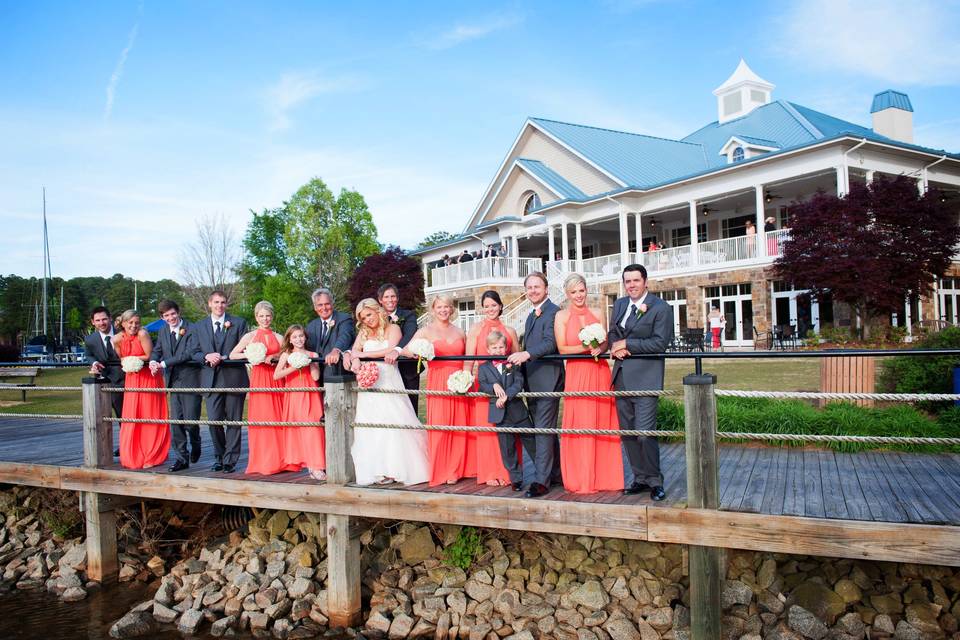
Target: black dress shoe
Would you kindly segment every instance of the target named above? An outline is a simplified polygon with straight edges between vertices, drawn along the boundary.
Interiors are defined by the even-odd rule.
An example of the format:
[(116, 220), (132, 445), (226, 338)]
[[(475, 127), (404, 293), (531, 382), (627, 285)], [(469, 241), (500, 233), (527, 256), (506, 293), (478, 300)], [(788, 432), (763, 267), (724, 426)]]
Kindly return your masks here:
[(538, 483), (531, 483), (531, 484), (525, 494), (525, 498), (535, 498), (540, 497), (544, 495), (548, 492), (548, 488), (542, 484)]
[(665, 493), (663, 487), (659, 486), (651, 487), (650, 496), (653, 501), (661, 501), (665, 499)]
[(115, 451), (114, 449), (113, 456), (115, 457), (119, 457), (120, 455), (120, 450), (118, 447)]
[(217, 472), (223, 471), (224, 469), (224, 465), (220, 462), (216, 462), (212, 467), (212, 471)]
[(199, 445), (198, 446), (191, 448), (190, 459), (190, 464), (196, 464), (200, 458), (201, 454), (201, 449)]
[(522, 482), (511, 482), (511, 487), (513, 491), (517, 492), (522, 490)]
[(169, 469), (170, 472), (178, 472), (189, 468), (189, 463), (179, 460), (178, 459)]
[(624, 489), (624, 494), (633, 495), (641, 493), (651, 488), (650, 486), (643, 482), (635, 481), (628, 488)]
[(235, 465), (233, 464), (224, 464), (223, 467), (223, 472), (226, 473), (233, 473), (235, 470)]

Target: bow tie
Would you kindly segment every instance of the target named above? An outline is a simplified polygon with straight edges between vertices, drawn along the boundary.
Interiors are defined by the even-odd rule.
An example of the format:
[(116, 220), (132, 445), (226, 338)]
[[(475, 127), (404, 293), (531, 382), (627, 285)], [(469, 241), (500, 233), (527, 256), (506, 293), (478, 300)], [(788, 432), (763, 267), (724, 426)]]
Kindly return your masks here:
[(504, 360), (493, 360), (492, 363), (494, 367), (502, 367), (506, 365), (508, 361)]

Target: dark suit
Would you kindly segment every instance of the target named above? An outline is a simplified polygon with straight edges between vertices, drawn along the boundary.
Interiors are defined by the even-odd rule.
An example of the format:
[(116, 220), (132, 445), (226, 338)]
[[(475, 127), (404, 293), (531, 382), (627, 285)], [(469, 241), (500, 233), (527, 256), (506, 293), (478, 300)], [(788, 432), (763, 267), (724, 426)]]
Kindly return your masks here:
[[(307, 350), (317, 352), (321, 359), (330, 354), (334, 349), (338, 349), (341, 353), (350, 350), (355, 339), (355, 328), (351, 317), (345, 313), (338, 311), (334, 311), (331, 317), (334, 323), (333, 327), (328, 330), (325, 336), (321, 335), (324, 321), (319, 317), (311, 321), (306, 328), (307, 341), (306, 346)], [(338, 371), (336, 367), (326, 367), (322, 361), (319, 363), (320, 369), (320, 381), (325, 380), (328, 376), (333, 375)]]
[[(226, 313), (223, 321), (230, 324), (229, 328), (221, 327), (220, 333), (216, 336), (210, 315), (192, 325), (188, 334), (194, 336), (198, 350), (195, 357), (201, 361), (208, 353), (219, 353), (225, 360), (247, 330), (246, 320)], [(200, 370), (200, 386), (211, 389), (246, 387), (250, 385), (246, 368), (243, 364), (231, 365), (221, 364), (216, 367), (202, 366)], [(238, 462), (241, 451), (241, 428), (209, 425), (209, 430), (213, 441), (216, 460), (225, 465), (234, 465)], [(207, 393), (206, 398), (207, 417), (211, 420), (243, 420), (244, 393)]]
[[(523, 389), (524, 377), (521, 367), (508, 367), (501, 374), (491, 362), (486, 362), (480, 366), (478, 372), (479, 392), (494, 394), (494, 384), (500, 384), (507, 396), (508, 400), (503, 408), (497, 407), (497, 400), (495, 396), (489, 400), (488, 421), (498, 427), (531, 427), (532, 425), (527, 407), (522, 400), (516, 397)], [(502, 462), (509, 473), (511, 483), (522, 483), (522, 467), (518, 459), (516, 442), (518, 437), (528, 451), (535, 450), (535, 436), (528, 434), (519, 435), (515, 434), (497, 433)]]
[[(536, 311), (531, 311), (526, 320), (523, 340), (524, 348), (530, 355), (530, 360), (524, 365), (528, 391), (543, 392), (564, 391), (564, 364), (558, 360), (541, 360), (545, 356), (558, 353), (554, 330), (555, 317), (560, 308), (547, 298), (540, 307), (541, 315), (537, 318)], [(556, 435), (535, 435), (535, 451), (529, 451), (536, 467), (534, 481), (548, 487), (553, 480), (560, 482), (559, 441)], [(560, 402), (560, 398), (531, 398), (528, 403), (534, 426), (538, 428), (556, 429)]]
[[(104, 364), (104, 369), (100, 375), (110, 381), (113, 386), (124, 386), (125, 376), (120, 364), (118, 355), (111, 344), (109, 351), (98, 330), (84, 337), (85, 361), (91, 364), (98, 362)], [(110, 393), (112, 409), (115, 417), (122, 417), (123, 393)]]
[[(394, 312), (398, 318), (396, 324), (401, 328), (402, 336), (397, 346), (402, 348), (406, 347), (413, 337), (418, 329), (416, 315), (411, 311), (399, 308)], [(420, 383), (420, 375), (417, 371), (417, 363), (413, 361), (398, 361), (398, 368), (404, 383), (404, 387), (409, 390), (418, 390)], [(410, 395), (409, 398), (416, 414), (418, 412), (419, 404), (417, 395)]]
[[(647, 304), (647, 311), (638, 319), (634, 313), (625, 318), (630, 308), (630, 300), (626, 297), (619, 299), (615, 302), (609, 326), (608, 338), (611, 344), (619, 340), (626, 339), (626, 348), (631, 354), (664, 353), (674, 337), (673, 308), (653, 294), (648, 293), (642, 303)], [(615, 390), (659, 390), (663, 388), (665, 362), (663, 358), (615, 360), (613, 371), (613, 384)], [(636, 480), (651, 486), (663, 486), (663, 478), (660, 468), (659, 447), (658, 440), (652, 437), (626, 438), (622, 440)], [(620, 428), (624, 430), (656, 430), (657, 397), (643, 398), (616, 398)]]
[[(200, 386), (200, 373), (201, 367), (197, 364), (203, 361), (203, 356), (200, 352), (196, 334), (189, 331), (191, 324), (182, 319), (180, 329), (185, 335), (174, 334), (167, 325), (158, 331), (158, 336), (150, 356), (152, 360), (163, 364), (163, 375), (167, 388), (195, 388)], [(189, 464), (190, 457), (187, 445), (189, 439), (190, 447), (199, 455), (201, 444), (199, 425), (171, 425), (172, 447), (179, 463)], [(201, 411), (201, 396), (196, 394), (169, 393), (170, 419), (199, 420)]]

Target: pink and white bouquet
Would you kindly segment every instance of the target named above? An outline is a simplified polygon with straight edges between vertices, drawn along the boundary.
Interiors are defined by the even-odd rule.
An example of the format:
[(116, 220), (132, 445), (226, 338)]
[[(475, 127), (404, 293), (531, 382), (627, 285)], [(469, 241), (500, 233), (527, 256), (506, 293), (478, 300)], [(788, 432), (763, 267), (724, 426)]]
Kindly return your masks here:
[(379, 377), (379, 369), (376, 363), (372, 362), (366, 362), (361, 365), (358, 372), (356, 374), (356, 378), (359, 388), (364, 389), (372, 388), (376, 383)]

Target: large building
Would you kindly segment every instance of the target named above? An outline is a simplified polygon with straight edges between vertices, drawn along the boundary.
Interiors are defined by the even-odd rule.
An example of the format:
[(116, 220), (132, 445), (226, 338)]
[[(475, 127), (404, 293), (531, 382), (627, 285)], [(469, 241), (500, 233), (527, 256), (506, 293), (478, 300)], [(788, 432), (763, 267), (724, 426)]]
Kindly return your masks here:
[[(637, 261), (649, 269), (650, 287), (674, 307), (677, 333), (703, 327), (710, 305), (718, 304), (726, 317), (725, 344), (752, 347), (756, 336), (775, 327), (791, 326), (799, 333), (818, 331), (824, 325), (849, 326), (854, 320), (845, 306), (800, 295), (772, 276), (771, 265), (789, 238), (790, 204), (820, 191), (845, 194), (853, 183), (869, 181), (879, 174), (913, 176), (921, 190), (934, 186), (949, 192), (960, 189), (960, 155), (913, 145), (912, 105), (906, 94), (888, 89), (874, 96), (870, 129), (773, 96), (774, 85), (757, 76), (742, 59), (733, 74), (715, 90), (718, 119), (678, 140), (529, 117), (458, 238), (418, 252), (424, 263), (427, 300), (442, 292), (455, 298), (463, 325), (474, 322), (481, 291), (496, 287), (507, 304), (504, 318), (520, 328), (529, 308), (522, 296), (522, 279), (530, 271), (543, 270), (550, 280), (552, 299), (563, 301), (560, 286), (566, 273), (575, 271), (586, 275), (592, 292), (609, 305), (620, 292), (619, 275), (624, 265)], [(933, 298), (905, 300), (904, 310), (890, 320), (911, 329), (919, 323), (957, 322), (960, 267), (939, 280)], [(481, 250), (495, 245), (499, 255), (444, 266), (444, 258)], [(751, 223), (757, 235), (746, 232)]]

